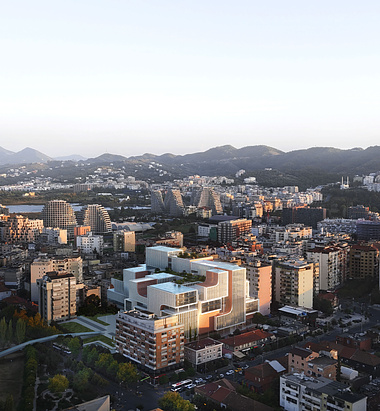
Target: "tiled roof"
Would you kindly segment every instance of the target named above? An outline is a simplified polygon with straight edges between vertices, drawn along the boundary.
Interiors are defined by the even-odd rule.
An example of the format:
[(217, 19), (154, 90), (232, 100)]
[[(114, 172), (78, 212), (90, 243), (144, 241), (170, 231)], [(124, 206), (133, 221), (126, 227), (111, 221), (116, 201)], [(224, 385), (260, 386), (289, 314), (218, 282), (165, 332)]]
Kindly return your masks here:
[(263, 340), (271, 337), (273, 334), (267, 332), (259, 329), (252, 331), (242, 334), (231, 337), (226, 338), (220, 341), (227, 345), (235, 347), (238, 346), (251, 343), (257, 341)]

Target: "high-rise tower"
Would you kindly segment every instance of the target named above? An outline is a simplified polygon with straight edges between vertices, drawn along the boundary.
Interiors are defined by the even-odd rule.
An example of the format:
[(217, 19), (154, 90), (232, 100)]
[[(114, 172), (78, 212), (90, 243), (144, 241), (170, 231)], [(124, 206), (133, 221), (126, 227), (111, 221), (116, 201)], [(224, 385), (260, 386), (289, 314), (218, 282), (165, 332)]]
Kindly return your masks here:
[(110, 232), (112, 231), (112, 226), (110, 218), (108, 213), (102, 205), (96, 204), (88, 205), (83, 207), (80, 213), (79, 222), (82, 225), (91, 227), (91, 231), (95, 234), (100, 234)]
[(161, 214), (165, 213), (165, 207), (162, 195), (162, 192), (158, 190), (153, 190), (151, 193), (151, 212), (154, 213)]
[(223, 209), (221, 204), (220, 197), (212, 188), (208, 187), (204, 187), (203, 189), (198, 191), (194, 193), (194, 197), (193, 204), (199, 208), (204, 207), (211, 208), (213, 214), (223, 214)]
[(183, 216), (185, 208), (183, 202), (181, 193), (179, 189), (169, 189), (165, 197), (165, 201), (164, 201), (166, 212), (171, 216), (178, 217)]
[(71, 235), (73, 228), (77, 223), (76, 217), (73, 209), (70, 204), (63, 200), (50, 200), (44, 207), (41, 214), (45, 227), (59, 228), (68, 230), (68, 235)]

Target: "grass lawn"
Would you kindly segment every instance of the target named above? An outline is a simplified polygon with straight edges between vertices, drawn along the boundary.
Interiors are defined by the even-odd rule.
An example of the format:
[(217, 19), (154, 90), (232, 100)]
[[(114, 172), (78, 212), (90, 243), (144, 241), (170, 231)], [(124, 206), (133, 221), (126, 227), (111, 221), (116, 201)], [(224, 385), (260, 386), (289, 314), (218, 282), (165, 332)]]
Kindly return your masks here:
[(88, 318), (102, 325), (107, 326), (110, 324), (106, 322), (99, 319), (98, 317), (101, 316), (105, 316), (108, 314), (98, 314), (95, 316), (86, 316), (86, 318)]
[(69, 333), (91, 332), (94, 331), (76, 322), (66, 322), (68, 323), (60, 324), (60, 327)]
[(96, 336), (88, 338), (84, 338), (83, 341), (84, 344), (97, 341), (100, 341), (104, 343), (113, 347), (114, 347), (115, 344), (114, 343), (110, 338), (103, 335), (98, 335), (100, 336)]
[(12, 394), (16, 408), (20, 398), (23, 383), (24, 365), (24, 357), (22, 352), (16, 352), (18, 353), (11, 354), (4, 358), (0, 359), (0, 400), (5, 401), (8, 394)]

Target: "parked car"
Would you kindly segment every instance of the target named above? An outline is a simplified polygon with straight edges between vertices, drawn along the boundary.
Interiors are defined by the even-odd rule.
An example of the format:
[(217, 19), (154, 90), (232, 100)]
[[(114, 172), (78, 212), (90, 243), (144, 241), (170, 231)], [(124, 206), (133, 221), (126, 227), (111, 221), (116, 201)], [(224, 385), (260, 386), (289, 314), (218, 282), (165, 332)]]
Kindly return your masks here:
[(213, 378), (213, 376), (211, 375), (209, 375), (205, 377), (206, 382), (207, 381), (211, 381)]
[(233, 375), (234, 374), (234, 370), (228, 370), (226, 373), (226, 375)]
[(224, 378), (224, 374), (220, 373), (222, 374), (219, 374), (219, 378), (221, 379)]
[(196, 387), (196, 384), (193, 383), (188, 385), (184, 388), (188, 389), (192, 389)]
[(202, 378), (197, 378), (199, 379), (195, 379), (194, 383), (198, 385), (199, 385), (205, 382)]

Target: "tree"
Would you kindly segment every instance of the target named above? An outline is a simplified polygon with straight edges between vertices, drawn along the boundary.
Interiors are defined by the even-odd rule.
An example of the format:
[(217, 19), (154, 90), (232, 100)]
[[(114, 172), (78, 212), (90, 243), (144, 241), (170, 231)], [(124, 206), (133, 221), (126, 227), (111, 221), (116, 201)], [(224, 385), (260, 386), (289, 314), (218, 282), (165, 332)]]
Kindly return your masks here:
[(57, 374), (49, 380), (49, 385), (48, 387), (51, 392), (55, 393), (59, 393), (63, 392), (68, 388), (69, 384), (69, 382), (65, 375), (59, 374)]
[(190, 403), (191, 402), (183, 399), (182, 398), (178, 392), (173, 392), (169, 391), (171, 392), (166, 392), (159, 400), (158, 402), (160, 407), (165, 411), (195, 411), (195, 409), (194, 405)]
[(79, 354), (81, 347), (81, 339), (77, 337), (70, 339), (69, 343), (68, 341), (68, 346), (73, 355), (76, 356)]
[(108, 353), (101, 353), (99, 356), (98, 360), (95, 363), (95, 368), (99, 370), (106, 371), (109, 365), (110, 365), (113, 360), (112, 355)]
[(7, 334), (6, 338), (8, 342), (8, 343), (12, 343), (13, 337), (13, 324), (11, 319), (8, 324)]
[(4, 411), (14, 411), (15, 409), (13, 396), (10, 394), (8, 394), (5, 401), (4, 406)]
[(19, 318), (17, 321), (16, 326), (16, 340), (17, 344), (21, 344), (25, 339), (26, 327), (26, 323), (23, 319)]
[(116, 378), (118, 371), (119, 365), (117, 361), (115, 360), (113, 360), (108, 366), (106, 371), (107, 375), (114, 379)]
[(3, 317), (0, 322), (0, 343), (1, 347), (5, 347), (4, 346), (6, 342), (7, 324), (5, 318), (6, 317)]
[(134, 382), (138, 380), (139, 375), (135, 366), (128, 362), (124, 363), (119, 364), (117, 375), (117, 379), (119, 382), (130, 383)]
[(98, 361), (99, 357), (99, 353), (95, 347), (93, 347), (89, 354), (87, 359), (88, 363), (90, 366), (94, 366), (97, 361)]
[(333, 313), (333, 309), (330, 301), (320, 298), (317, 295), (317, 297), (313, 299), (313, 308), (316, 310), (322, 311), (324, 313), (328, 315), (330, 315)]
[(87, 369), (83, 369), (76, 374), (75, 375), (73, 380), (73, 384), (74, 386), (77, 390), (82, 392), (87, 388), (89, 380), (89, 372)]

